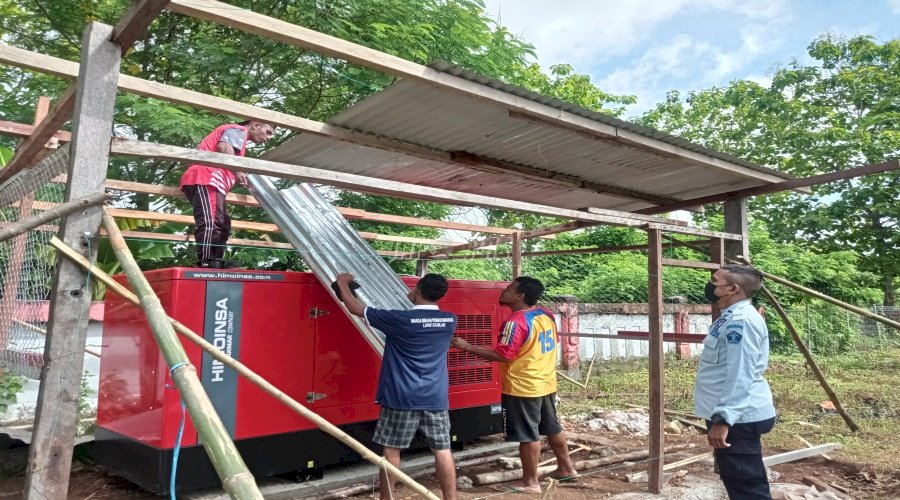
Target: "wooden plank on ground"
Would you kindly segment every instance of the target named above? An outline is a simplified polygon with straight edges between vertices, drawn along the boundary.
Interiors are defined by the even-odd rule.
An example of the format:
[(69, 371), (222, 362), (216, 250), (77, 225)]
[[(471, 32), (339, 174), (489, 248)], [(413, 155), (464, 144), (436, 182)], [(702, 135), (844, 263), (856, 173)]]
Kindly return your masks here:
[(827, 443), (808, 448), (801, 449), (762, 458), (765, 466), (769, 467), (780, 464), (800, 460), (814, 456), (824, 454), (842, 448), (841, 443)]

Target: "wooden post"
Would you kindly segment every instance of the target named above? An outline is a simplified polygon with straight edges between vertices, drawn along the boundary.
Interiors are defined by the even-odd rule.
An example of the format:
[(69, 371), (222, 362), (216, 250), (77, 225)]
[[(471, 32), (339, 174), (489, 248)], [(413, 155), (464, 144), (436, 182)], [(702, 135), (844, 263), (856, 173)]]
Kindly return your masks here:
[(725, 244), (725, 255), (726, 259), (733, 259), (740, 255), (749, 258), (749, 237), (747, 207), (747, 198), (737, 198), (724, 202), (725, 231), (731, 233), (742, 235), (742, 240), (728, 240)]
[(804, 357), (809, 367), (834, 405), (836, 410), (841, 416), (851, 430), (855, 432), (859, 430), (859, 427), (846, 412), (842, 406), (836, 394), (831, 387), (815, 360), (812, 354), (806, 346), (792, 322), (778, 301), (764, 285), (760, 291), (772, 305), (781, 318), (789, 332), (794, 342)]
[[(86, 273), (70, 260), (61, 260), (56, 268), (50, 301), (49, 319), (33, 437), (29, 452), (25, 493), (26, 499), (65, 499), (67, 495), (76, 424), (76, 410), (82, 375), (91, 293)], [(107, 171), (112, 122), (122, 48), (109, 41), (113, 27), (92, 22), (86, 27), (82, 43), (80, 68), (76, 89), (73, 129), (65, 200), (102, 192)], [(83, 252), (92, 262), (96, 256), (100, 207), (92, 206), (61, 219), (60, 239)]]
[(420, 259), (416, 261), (416, 275), (420, 278), (424, 276), (428, 273), (428, 260), (424, 259)]
[(649, 443), (648, 488), (651, 493), (660, 493), (663, 486), (664, 412), (664, 354), (662, 333), (663, 329), (662, 254), (661, 231), (657, 229), (649, 229), (648, 234), (648, 281), (649, 327), (650, 336), (649, 343), (649, 404), (650, 412)]
[[(710, 253), (710, 263), (721, 265), (726, 262), (725, 257), (725, 247), (724, 240), (720, 238), (711, 238), (709, 249)], [(721, 315), (721, 309), (715, 304), (711, 304), (711, 318), (714, 323)]]
[[(25, 253), (28, 235), (24, 234), (17, 237), (13, 240), (7, 266), (8, 271), (4, 284), (4, 294), (0, 302), (0, 350), (5, 349), (11, 336), (12, 323), (15, 313)], [(18, 220), (20, 222), (31, 217), (34, 199), (34, 193), (28, 193), (19, 201)], [(46, 116), (49, 110), (50, 99), (41, 95), (37, 104), (33, 123), (36, 127)], [(2, 315), (5, 310), (8, 314)]]
[(512, 278), (513, 280), (517, 278), (521, 275), (522, 249), (522, 232), (517, 232), (512, 234), (512, 249), (511, 253), (512, 263)]

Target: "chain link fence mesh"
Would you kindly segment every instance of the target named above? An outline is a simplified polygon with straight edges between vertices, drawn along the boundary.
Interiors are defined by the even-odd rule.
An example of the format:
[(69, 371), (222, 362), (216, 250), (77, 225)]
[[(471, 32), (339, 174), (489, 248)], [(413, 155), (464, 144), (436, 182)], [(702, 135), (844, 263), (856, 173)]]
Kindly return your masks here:
[[(22, 376), (35, 379), (39, 378), (42, 365), (46, 323), (49, 309), (49, 296), (56, 256), (48, 241), (58, 232), (58, 219), (0, 243), (0, 285), (2, 289), (0, 300), (0, 367)], [(63, 147), (44, 157), (36, 166), (17, 175), (0, 190), (0, 224), (6, 225), (23, 220), (64, 200), (65, 183), (53, 180), (66, 173), (68, 162), (68, 147)]]

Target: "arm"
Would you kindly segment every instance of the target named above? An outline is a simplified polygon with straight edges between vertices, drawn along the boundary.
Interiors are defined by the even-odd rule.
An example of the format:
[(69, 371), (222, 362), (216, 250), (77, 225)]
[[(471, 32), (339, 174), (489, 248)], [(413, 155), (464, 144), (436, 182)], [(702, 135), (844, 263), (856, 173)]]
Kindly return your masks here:
[(459, 337), (453, 337), (451, 340), (451, 346), (470, 353), (487, 360), (508, 363), (510, 360), (492, 349), (485, 348), (472, 345), (465, 340)]
[(349, 287), (349, 283), (353, 280), (353, 276), (349, 273), (342, 273), (337, 276), (336, 280), (341, 293), (341, 297), (345, 306), (351, 314), (361, 317), (364, 317), (365, 306), (352, 292)]
[[(246, 132), (237, 128), (228, 128), (223, 134), (221, 139), (216, 145), (216, 152), (224, 154), (235, 155), (240, 151), (246, 139)], [(247, 174), (231, 169), (235, 177), (236, 183), (242, 186), (247, 186)]]

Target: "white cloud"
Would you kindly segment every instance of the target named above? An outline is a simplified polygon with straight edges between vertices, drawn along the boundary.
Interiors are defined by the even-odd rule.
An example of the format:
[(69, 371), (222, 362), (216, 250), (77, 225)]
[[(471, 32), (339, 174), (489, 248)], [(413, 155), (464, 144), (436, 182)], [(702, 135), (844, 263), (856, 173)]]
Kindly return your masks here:
[(892, 12), (896, 14), (900, 14), (900, 0), (887, 0), (887, 3)]
[(578, 68), (593, 67), (598, 63), (627, 53), (640, 43), (656, 35), (657, 28), (680, 13), (689, 12), (693, 15), (711, 11), (734, 15), (750, 22), (768, 22), (785, 14), (785, 0), (634, 0), (612, 3), (593, 0), (568, 0), (564, 2), (543, 0), (486, 0), (487, 13), (514, 33), (522, 36), (537, 48), (539, 62), (544, 66), (566, 61)]

